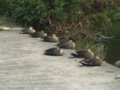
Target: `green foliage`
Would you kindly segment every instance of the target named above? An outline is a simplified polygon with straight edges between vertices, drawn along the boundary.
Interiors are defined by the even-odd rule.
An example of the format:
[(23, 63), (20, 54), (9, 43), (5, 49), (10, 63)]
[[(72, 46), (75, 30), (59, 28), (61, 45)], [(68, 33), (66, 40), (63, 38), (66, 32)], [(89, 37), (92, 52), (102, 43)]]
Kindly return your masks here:
[[(0, 14), (6, 13), (7, 12), (10, 10), (9, 5), (8, 6), (7, 0), (0, 0)], [(10, 13), (11, 12), (9, 12), (9, 13)]]
[(47, 7), (46, 9), (47, 5), (45, 4), (44, 4), (42, 0), (10, 0), (9, 3), (9, 4), (11, 8), (11, 10), (12, 14), (13, 12), (12, 17), (20, 23), (27, 24), (32, 24), (36, 22), (37, 21), (38, 23), (42, 23), (46, 22), (47, 17), (48, 19)]
[[(12, 18), (13, 16), (14, 20), (18, 21), (20, 23), (32, 24), (36, 22), (41, 23), (39, 24), (44, 24), (49, 20), (47, 19), (53, 15), (57, 15), (55, 16), (61, 20), (66, 19), (67, 19), (68, 15), (69, 14), (73, 14), (76, 9), (75, 10), (76, 4), (75, 6), (76, 2), (76, 1), (69, 0), (71, 1), (65, 0), (51, 0), (47, 1), (41, 0), (7, 0), (3, 2), (2, 1), (2, 5), (8, 5), (6, 6), (10, 8), (9, 9), (10, 13), (12, 13)], [(4, 8), (7, 10), (4, 10), (3, 8), (5, 7), (1, 6), (2, 10), (3, 9), (3, 11), (8, 11), (8, 9), (9, 8)], [(4, 13), (5, 15), (5, 12), (1, 12)], [(71, 3), (73, 4), (70, 4)]]
[(113, 23), (120, 22), (120, 11), (115, 11), (117, 12), (112, 13), (111, 18), (111, 20)]
[[(120, 1), (118, 0), (81, 0), (0, 0), (0, 13), (4, 13), (7, 16), (11, 15), (12, 16), (14, 20), (27, 25), (37, 23), (44, 24), (49, 21), (48, 20), (49, 18), (52, 19), (51, 17), (54, 16), (58, 19), (63, 20), (67, 19), (68, 21), (72, 23), (75, 22), (77, 23), (82, 22), (85, 29), (86, 28), (90, 28), (93, 30), (97, 28), (104, 27), (108, 24), (108, 21), (107, 21), (110, 17), (112, 20), (116, 20), (116, 17), (119, 17), (119, 14), (115, 15), (111, 15), (112, 14), (117, 11), (118, 11), (119, 7), (119, 5)], [(7, 14), (5, 13), (8, 12)], [(112, 17), (114, 16), (114, 18)]]

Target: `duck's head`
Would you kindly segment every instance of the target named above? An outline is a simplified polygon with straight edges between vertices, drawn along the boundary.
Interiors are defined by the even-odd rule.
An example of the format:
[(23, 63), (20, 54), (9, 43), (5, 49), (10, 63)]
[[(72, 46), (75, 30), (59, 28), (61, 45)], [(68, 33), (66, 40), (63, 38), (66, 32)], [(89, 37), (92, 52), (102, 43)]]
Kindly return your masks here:
[(69, 40), (69, 43), (72, 44), (73, 47), (72, 48), (74, 49), (76, 45), (75, 44), (72, 40)]
[(33, 33), (36, 32), (35, 29), (32, 29)]
[(33, 27), (31, 26), (28, 28), (31, 30), (33, 30)]
[(46, 36), (47, 36), (47, 32), (46, 34), (42, 29), (41, 33), (45, 34), (43, 35)]
[(63, 56), (64, 52), (64, 51), (60, 49), (60, 54), (62, 54)]
[(72, 40), (69, 40), (70, 43), (75, 44)]
[(57, 49), (59, 52), (59, 53), (63, 55), (64, 54), (63, 50), (61, 50), (58, 46)]
[(68, 41), (71, 43), (73, 43), (73, 41), (71, 40)]
[(99, 57), (100, 56), (96, 55), (93, 57), (99, 59)]
[(47, 36), (47, 33), (44, 33), (45, 36)]
[(56, 37), (56, 34), (53, 34), (52, 37)]
[(85, 49), (90, 52), (92, 52), (90, 48)]
[(94, 53), (92, 52), (90, 48), (87, 49), (87, 50), (91, 55), (91, 57), (94, 57)]
[(41, 32), (42, 33), (44, 33), (43, 29)]

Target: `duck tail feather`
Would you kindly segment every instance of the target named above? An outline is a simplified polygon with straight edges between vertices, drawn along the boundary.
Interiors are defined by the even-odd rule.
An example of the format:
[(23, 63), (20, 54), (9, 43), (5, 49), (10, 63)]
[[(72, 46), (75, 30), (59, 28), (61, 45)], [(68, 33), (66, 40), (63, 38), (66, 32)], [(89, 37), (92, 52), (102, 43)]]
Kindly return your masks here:
[(20, 33), (23, 34), (25, 32), (21, 31)]
[(75, 55), (79, 55), (75, 52), (72, 52), (72, 56), (74, 54)]
[(89, 63), (81, 62), (81, 64), (86, 65), (93, 66), (95, 64), (91, 62), (92, 63)]

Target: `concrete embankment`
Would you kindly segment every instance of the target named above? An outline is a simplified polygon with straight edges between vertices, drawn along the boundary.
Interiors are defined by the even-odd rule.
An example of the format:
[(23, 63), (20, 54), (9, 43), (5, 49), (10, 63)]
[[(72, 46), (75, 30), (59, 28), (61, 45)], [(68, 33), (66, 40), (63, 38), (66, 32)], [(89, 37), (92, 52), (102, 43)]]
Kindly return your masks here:
[(63, 49), (65, 53), (63, 56), (55, 56), (57, 57), (52, 56), (48, 56), (44, 55), (44, 51), (49, 48), (53, 47), (57, 43), (44, 42), (40, 40), (42, 39), (32, 38), (28, 35), (18, 33), (21, 31), (17, 30), (19, 31), (0, 31), (0, 90), (120, 90), (120, 79), (115, 78), (119, 76), (116, 75), (120, 75), (120, 69), (116, 67), (105, 62), (103, 62), (102, 66), (98, 67), (85, 67), (78, 63), (81, 59), (79, 58), (70, 58), (70, 53), (76, 50), (69, 50)]

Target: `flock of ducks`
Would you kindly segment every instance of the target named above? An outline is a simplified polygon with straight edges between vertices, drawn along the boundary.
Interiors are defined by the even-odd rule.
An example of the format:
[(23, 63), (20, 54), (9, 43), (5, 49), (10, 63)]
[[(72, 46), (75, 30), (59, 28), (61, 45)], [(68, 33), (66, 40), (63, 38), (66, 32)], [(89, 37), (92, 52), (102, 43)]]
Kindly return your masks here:
[[(86, 58), (78, 63), (81, 63), (82, 65), (89, 66), (100, 66), (102, 64), (102, 60), (97, 56), (99, 55), (94, 55), (94, 54), (89, 48), (85, 50), (82, 50), (74, 52), (71, 53), (72, 56), (78, 58)], [(48, 35), (43, 31), (37, 32), (39, 31), (34, 31), (36, 30), (32, 28), (34, 27), (30, 27), (25, 29), (24, 29), (19, 32), (22, 34), (30, 34), (31, 37), (38, 38), (42, 38), (43, 41), (50, 42), (59, 42), (59, 40), (57, 36), (55, 35), (57, 34)], [(64, 55), (64, 51), (60, 48), (67, 49), (75, 49), (75, 43), (71, 40), (65, 42), (61, 42), (54, 46), (58, 46), (56, 48), (52, 48), (45, 50), (44, 54), (47, 55), (57, 56), (61, 56)], [(117, 61), (115, 65), (119, 67), (120, 67), (120, 60), (117, 64)]]

